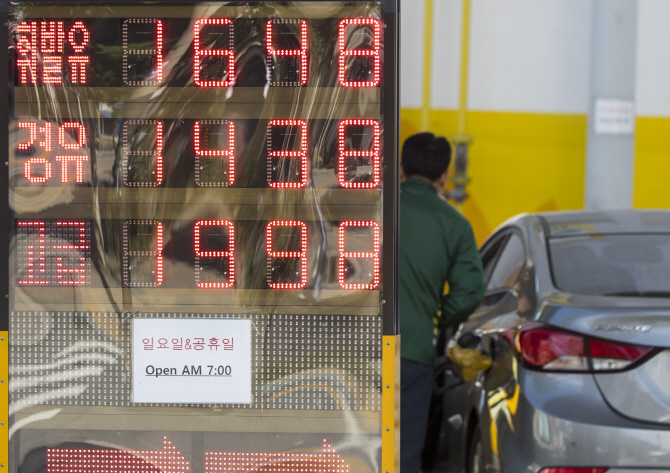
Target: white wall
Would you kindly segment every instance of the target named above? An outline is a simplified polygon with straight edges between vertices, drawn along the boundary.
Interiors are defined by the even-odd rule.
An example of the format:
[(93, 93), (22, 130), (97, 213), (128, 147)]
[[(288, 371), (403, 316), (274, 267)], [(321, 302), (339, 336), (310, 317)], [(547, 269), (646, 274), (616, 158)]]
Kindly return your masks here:
[(459, 102), (461, 46), (462, 24), (462, 0), (433, 0), (434, 21), (433, 26), (433, 42), (431, 80), (432, 87), (431, 94), (431, 104), (433, 108), (442, 109), (458, 109)]
[[(471, 0), (471, 26), (469, 86), (469, 107), (473, 110), (570, 113), (589, 113), (589, 87), (592, 17), (592, 1), (585, 0)], [(638, 0), (636, 87), (637, 114), (645, 116), (670, 116), (670, 0)], [(431, 106), (436, 109), (451, 110), (458, 108), (462, 0), (433, 0), (433, 33)], [(425, 0), (401, 0), (401, 107), (420, 108), (422, 104), (424, 20)]]
[(401, 0), (400, 6), (400, 103), (402, 108), (418, 108), (422, 107), (423, 59), (425, 2), (421, 0)]
[(591, 2), (582, 0), (472, 0), (472, 27), (469, 107), (476, 110), (583, 113), (587, 112), (589, 88), (589, 57), (591, 37)]
[(637, 114), (645, 116), (657, 116), (666, 117), (670, 116), (670, 0), (639, 0), (638, 5), (637, 49), (636, 56), (637, 61), (636, 72), (636, 90)]
[[(589, 58), (591, 34), (591, 1), (585, 0), (471, 0), (469, 95), (468, 106), (475, 110), (586, 113), (588, 108), (589, 74)], [(462, 0), (433, 0), (433, 34), (431, 107), (439, 109), (455, 109), (458, 105)], [(425, 4), (423, 0), (401, 0), (401, 106), (415, 108), (421, 107), (423, 63), (423, 27)]]

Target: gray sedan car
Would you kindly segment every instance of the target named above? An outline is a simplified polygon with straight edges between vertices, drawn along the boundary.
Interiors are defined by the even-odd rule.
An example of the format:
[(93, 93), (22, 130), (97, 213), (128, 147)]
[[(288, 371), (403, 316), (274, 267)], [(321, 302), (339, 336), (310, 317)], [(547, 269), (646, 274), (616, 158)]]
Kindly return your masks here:
[[(670, 472), (670, 211), (580, 211), (521, 215), (504, 223), (481, 248), (487, 286), (486, 297), (474, 314), (459, 329), (449, 345), (490, 358), (491, 366), (474, 371), (470, 380), (458, 383), (458, 370), (447, 370), (439, 450), (446, 459), (445, 468), (450, 472), (593, 473)], [(473, 367), (461, 364), (461, 375)]]

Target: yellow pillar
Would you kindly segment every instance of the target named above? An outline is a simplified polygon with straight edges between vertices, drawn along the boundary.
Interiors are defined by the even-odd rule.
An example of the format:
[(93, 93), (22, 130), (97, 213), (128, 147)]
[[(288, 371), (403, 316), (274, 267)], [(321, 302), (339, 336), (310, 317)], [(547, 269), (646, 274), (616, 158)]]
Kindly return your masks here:
[(420, 127), (421, 131), (429, 131), (430, 127), (430, 116), (431, 106), (430, 102), (431, 88), (432, 42), (433, 6), (433, 0), (425, 0), (424, 37), (424, 50), (423, 73), (423, 88)]

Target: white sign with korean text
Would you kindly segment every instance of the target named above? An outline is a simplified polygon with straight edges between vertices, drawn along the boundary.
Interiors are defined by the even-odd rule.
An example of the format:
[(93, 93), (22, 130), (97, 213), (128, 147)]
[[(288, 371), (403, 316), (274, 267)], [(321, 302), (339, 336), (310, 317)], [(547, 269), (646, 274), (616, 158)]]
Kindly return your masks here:
[(594, 130), (596, 134), (623, 135), (631, 135), (634, 133), (635, 121), (635, 109), (634, 102), (630, 100), (597, 98), (595, 105), (595, 111)]
[(247, 319), (144, 318), (134, 318), (132, 322), (133, 366), (133, 403), (251, 403), (251, 320)]

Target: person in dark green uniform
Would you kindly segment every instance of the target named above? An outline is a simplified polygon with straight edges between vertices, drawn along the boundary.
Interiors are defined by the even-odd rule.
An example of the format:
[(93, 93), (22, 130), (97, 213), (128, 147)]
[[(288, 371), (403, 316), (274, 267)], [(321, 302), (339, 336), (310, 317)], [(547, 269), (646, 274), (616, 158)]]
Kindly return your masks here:
[[(400, 187), (399, 293), (399, 309), (401, 360), (401, 473), (419, 473), (421, 469), (421, 457), (427, 425), (433, 378), (433, 367), (436, 357), (436, 336), (439, 327), (458, 324), (467, 318), (483, 298), (484, 284), (482, 264), (470, 222), (438, 195), (447, 182), (448, 168), (451, 158), (451, 146), (445, 138), (427, 132), (410, 136), (403, 145), (401, 165), (405, 178)], [(449, 284), (448, 294), (444, 294), (445, 283)]]

